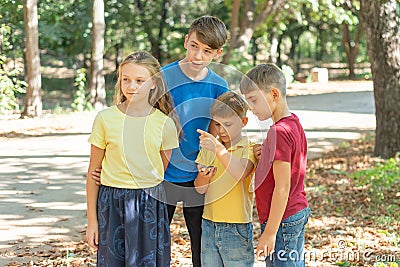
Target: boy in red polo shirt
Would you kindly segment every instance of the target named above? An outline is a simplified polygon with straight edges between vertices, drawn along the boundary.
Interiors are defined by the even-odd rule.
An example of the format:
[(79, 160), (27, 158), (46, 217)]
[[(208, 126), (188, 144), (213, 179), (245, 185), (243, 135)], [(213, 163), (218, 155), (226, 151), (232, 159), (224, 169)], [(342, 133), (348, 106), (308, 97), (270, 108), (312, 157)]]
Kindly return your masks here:
[(261, 121), (271, 118), (274, 122), (270, 129), (262, 146), (255, 147), (255, 156), (260, 157), (256, 171), (255, 186), (256, 204), (262, 233), (259, 239), (256, 253), (258, 256), (262, 255), (266, 257), (266, 266), (305, 266), (303, 251), (304, 247), (304, 232), (310, 211), (304, 188), (304, 179), (306, 170), (307, 154), (307, 142), (304, 131), (297, 116), (290, 112), (286, 100), (286, 81), (283, 73), (275, 64), (260, 64), (249, 71), (240, 84), (240, 90), (248, 102), (251, 110)]

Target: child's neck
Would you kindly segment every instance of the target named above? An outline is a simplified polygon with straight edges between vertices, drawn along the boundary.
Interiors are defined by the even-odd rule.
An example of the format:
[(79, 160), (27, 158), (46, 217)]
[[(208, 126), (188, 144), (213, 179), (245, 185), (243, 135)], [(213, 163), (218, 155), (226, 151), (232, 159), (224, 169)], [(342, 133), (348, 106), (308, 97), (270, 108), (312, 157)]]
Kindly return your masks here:
[(128, 101), (126, 101), (118, 105), (121, 111), (127, 115), (135, 117), (144, 117), (154, 112), (154, 107), (147, 103), (131, 103)]
[(202, 69), (199, 71), (192, 70), (189, 65), (190, 64), (192, 63), (188, 62), (186, 58), (185, 58), (177, 63), (179, 63), (179, 66), (184, 74), (189, 78), (194, 81), (199, 81), (203, 79), (207, 76), (208, 72), (208, 70), (206, 67)]
[(277, 105), (272, 115), (272, 119), (274, 122), (275, 123), (282, 119), (282, 118), (290, 116), (291, 114), (287, 105), (286, 102), (283, 102), (279, 105)]

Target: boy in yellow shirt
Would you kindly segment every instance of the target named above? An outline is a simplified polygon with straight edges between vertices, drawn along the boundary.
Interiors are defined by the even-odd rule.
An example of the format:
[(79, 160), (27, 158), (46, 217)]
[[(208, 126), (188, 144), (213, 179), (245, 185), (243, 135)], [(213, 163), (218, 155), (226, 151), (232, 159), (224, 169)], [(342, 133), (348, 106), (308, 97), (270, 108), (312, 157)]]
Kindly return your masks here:
[(253, 153), (253, 146), (246, 137), (242, 136), (242, 129), (247, 123), (246, 113), (248, 108), (247, 104), (241, 96), (233, 92), (227, 92), (217, 98), (211, 107), (211, 115), (217, 127), (218, 139), (206, 132), (199, 129), (201, 150), (196, 160), (198, 164), (199, 173), (195, 181), (196, 190), (200, 193), (205, 195), (205, 204), (202, 222), (201, 251), (201, 266), (223, 266), (228, 267), (253, 266), (254, 258), (252, 239), (252, 218), (253, 196), (252, 176), (255, 165), (255, 159)]

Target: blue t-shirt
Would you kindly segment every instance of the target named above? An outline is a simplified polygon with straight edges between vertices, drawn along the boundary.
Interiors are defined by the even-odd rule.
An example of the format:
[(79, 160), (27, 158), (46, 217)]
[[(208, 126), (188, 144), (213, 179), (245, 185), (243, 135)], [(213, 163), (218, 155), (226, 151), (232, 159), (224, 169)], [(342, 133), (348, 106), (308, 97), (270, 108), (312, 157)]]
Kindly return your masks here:
[(207, 76), (202, 80), (198, 81), (194, 81), (187, 77), (182, 71), (177, 61), (162, 68), (162, 71), (167, 84), (168, 89), (172, 96), (175, 106), (183, 131), (184, 137), (180, 139), (179, 148), (173, 149), (171, 159), (165, 174), (165, 180), (172, 182), (184, 182), (193, 181), (197, 176), (197, 169), (195, 160), (199, 152), (199, 135), (196, 130), (201, 129), (207, 132), (211, 118), (210, 113), (210, 108), (215, 99), (222, 94), (228, 91), (228, 85), (226, 81), (209, 68)]

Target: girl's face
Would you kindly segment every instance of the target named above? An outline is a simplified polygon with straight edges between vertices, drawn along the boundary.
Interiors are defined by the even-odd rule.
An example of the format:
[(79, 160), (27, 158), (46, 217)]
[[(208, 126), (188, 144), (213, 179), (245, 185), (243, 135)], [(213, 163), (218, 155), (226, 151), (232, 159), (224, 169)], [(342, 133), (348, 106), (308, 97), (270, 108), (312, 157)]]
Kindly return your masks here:
[(148, 101), (148, 98), (150, 90), (155, 88), (155, 83), (151, 78), (151, 74), (148, 69), (140, 65), (132, 63), (128, 63), (121, 67), (121, 85), (120, 87), (122, 92), (127, 99), (127, 101), (131, 102)]

